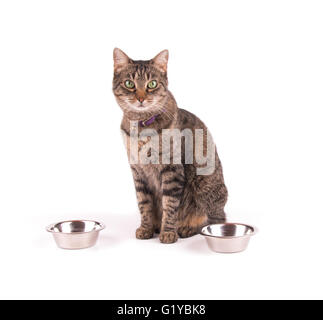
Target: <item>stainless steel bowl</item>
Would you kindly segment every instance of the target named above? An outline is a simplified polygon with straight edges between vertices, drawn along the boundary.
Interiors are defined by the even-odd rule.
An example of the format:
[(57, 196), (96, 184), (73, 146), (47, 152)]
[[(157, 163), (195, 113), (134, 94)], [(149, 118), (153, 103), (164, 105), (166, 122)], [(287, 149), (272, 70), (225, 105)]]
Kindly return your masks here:
[(79, 249), (88, 248), (95, 245), (98, 238), (99, 232), (105, 228), (103, 224), (95, 221), (87, 220), (72, 220), (68, 221), (64, 221), (49, 225), (46, 229), (48, 232), (52, 233), (56, 243), (58, 247), (65, 249)]
[(256, 228), (249, 225), (242, 224), (238, 223), (226, 223), (222, 224), (211, 224), (206, 226), (201, 229), (200, 234), (205, 237), (206, 240), (209, 247), (212, 251), (223, 253), (231, 253), (240, 252), (246, 249), (248, 245), (251, 236), (256, 233)]

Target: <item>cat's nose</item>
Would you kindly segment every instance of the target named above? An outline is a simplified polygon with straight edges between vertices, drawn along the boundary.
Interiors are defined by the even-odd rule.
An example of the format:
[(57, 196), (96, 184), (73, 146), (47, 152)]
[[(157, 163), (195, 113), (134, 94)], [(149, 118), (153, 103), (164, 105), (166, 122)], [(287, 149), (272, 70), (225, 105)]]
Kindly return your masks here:
[(139, 102), (142, 103), (145, 99), (146, 95), (144, 90), (138, 89), (135, 94), (136, 97)]

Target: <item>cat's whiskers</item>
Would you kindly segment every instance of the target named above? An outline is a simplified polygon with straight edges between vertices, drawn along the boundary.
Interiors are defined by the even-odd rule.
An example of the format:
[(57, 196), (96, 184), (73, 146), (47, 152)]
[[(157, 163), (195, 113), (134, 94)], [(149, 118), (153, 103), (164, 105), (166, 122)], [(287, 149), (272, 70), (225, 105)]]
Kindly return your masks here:
[(164, 104), (160, 103), (159, 104), (157, 101), (156, 106), (161, 113), (162, 114), (164, 114), (169, 120), (173, 120), (174, 118), (174, 114), (173, 114), (166, 109)]

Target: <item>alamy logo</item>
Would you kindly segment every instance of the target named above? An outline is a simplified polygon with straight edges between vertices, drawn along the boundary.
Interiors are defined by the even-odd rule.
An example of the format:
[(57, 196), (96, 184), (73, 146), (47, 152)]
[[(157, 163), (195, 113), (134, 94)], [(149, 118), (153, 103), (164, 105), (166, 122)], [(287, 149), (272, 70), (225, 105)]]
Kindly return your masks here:
[[(130, 164), (139, 164), (143, 165), (150, 164), (181, 164), (183, 159), (185, 164), (195, 164), (197, 175), (209, 175), (213, 173), (215, 168), (215, 146), (208, 130), (198, 129), (192, 130), (188, 128), (182, 130), (176, 129), (163, 129), (160, 136), (156, 130), (147, 128), (140, 131), (138, 129), (138, 121), (130, 121), (130, 134), (128, 135), (122, 130), (124, 141), (128, 148), (129, 152), (129, 160)], [(183, 138), (185, 147), (182, 153), (182, 140)]]

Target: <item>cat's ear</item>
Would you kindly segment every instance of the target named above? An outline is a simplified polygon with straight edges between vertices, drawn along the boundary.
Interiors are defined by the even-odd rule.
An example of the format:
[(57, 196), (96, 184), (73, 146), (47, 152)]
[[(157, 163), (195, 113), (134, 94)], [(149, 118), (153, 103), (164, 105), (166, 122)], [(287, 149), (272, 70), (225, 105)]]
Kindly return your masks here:
[(169, 55), (168, 50), (163, 50), (152, 60), (155, 65), (159, 70), (163, 72), (167, 72), (167, 67), (168, 59)]
[(114, 66), (114, 71), (117, 72), (118, 72), (125, 67), (131, 62), (130, 58), (121, 50), (119, 48), (115, 48), (113, 52)]

